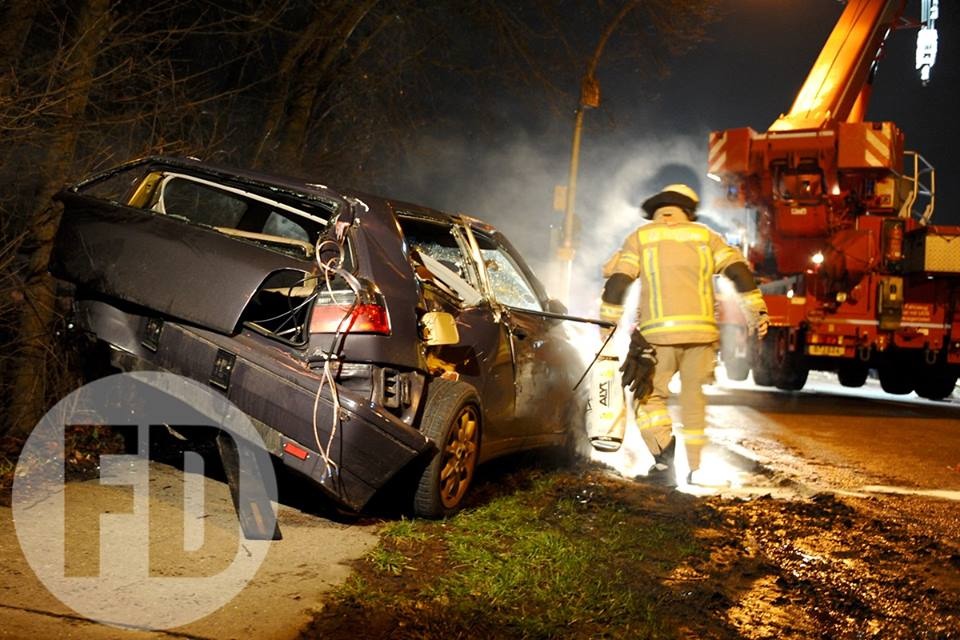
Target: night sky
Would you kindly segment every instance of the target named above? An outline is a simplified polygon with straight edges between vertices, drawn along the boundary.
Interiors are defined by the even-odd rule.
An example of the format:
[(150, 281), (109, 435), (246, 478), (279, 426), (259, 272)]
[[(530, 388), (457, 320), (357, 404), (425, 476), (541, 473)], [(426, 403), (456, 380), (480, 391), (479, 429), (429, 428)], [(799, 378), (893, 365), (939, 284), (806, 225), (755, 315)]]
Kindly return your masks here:
[[(687, 127), (696, 128), (703, 124), (715, 129), (747, 125), (763, 132), (781, 112), (788, 110), (799, 87), (845, 5), (833, 0), (737, 0), (727, 3), (734, 11), (716, 30), (715, 39), (676, 65), (674, 77), (664, 87), (664, 99), (654, 117), (669, 121), (677, 103), (700, 105), (672, 116)], [(938, 169), (938, 210), (934, 222), (960, 224), (960, 186), (956, 177), (960, 166), (955, 148), (960, 130), (950, 96), (958, 82), (960, 6), (941, 1), (941, 18), (936, 22), (939, 34), (939, 52), (930, 83), (924, 88), (914, 68), (916, 29), (896, 30), (888, 40), (886, 54), (880, 64), (867, 120), (896, 122), (905, 134), (906, 148), (920, 152)], [(920, 2), (909, 2), (907, 11), (917, 13)], [(680, 79), (696, 79), (687, 84)]]
[[(707, 136), (710, 130), (749, 126), (762, 133), (790, 105), (844, 6), (835, 0), (726, 0), (727, 18), (709, 28), (710, 41), (670, 64), (671, 76), (655, 80), (626, 63), (599, 66), (598, 75), (602, 96), (601, 108), (586, 113), (576, 210), (583, 226), (575, 265), (589, 291), (599, 285), (599, 267), (620, 242), (624, 234), (641, 222), (635, 207), (646, 194), (676, 179), (695, 183), (708, 202), (713, 183), (705, 178)], [(498, 136), (470, 136), (470, 130), (435, 132), (423, 140), (423, 165), (414, 162), (405, 180), (397, 183), (400, 196), (445, 209), (465, 211), (502, 227), (541, 272), (550, 262), (549, 227), (559, 226), (560, 214), (552, 211), (552, 187), (566, 182), (575, 104), (571, 103), (567, 119), (552, 113), (531, 114), (515, 104), (503, 104), (503, 110), (517, 113), (516, 126)], [(953, 146), (960, 138), (949, 95), (957, 84), (960, 8), (941, 2), (939, 53), (929, 86), (923, 87), (914, 68), (916, 30), (898, 30), (888, 41), (868, 113), (868, 120), (893, 120), (905, 132), (906, 148), (919, 151), (938, 169), (938, 204), (933, 223), (960, 224), (960, 160)], [(730, 221), (708, 217), (707, 221), (721, 230)], [(661, 170), (666, 164), (674, 167), (666, 175)]]

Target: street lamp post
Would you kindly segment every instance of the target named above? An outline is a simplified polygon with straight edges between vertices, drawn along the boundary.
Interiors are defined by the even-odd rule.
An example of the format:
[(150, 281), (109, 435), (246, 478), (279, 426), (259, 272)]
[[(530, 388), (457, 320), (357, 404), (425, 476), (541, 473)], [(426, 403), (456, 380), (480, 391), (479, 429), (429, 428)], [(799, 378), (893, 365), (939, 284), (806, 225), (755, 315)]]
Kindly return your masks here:
[(575, 217), (574, 212), (581, 140), (584, 115), (586, 109), (600, 107), (600, 89), (595, 74), (601, 55), (611, 35), (623, 18), (638, 4), (640, 0), (628, 0), (603, 31), (599, 41), (582, 79), (579, 103), (576, 111), (568, 179), (565, 202), (562, 241), (557, 251), (557, 260), (560, 266), (561, 282), (561, 300), (569, 304), (570, 300), (570, 287), (573, 259), (575, 254), (574, 239)]

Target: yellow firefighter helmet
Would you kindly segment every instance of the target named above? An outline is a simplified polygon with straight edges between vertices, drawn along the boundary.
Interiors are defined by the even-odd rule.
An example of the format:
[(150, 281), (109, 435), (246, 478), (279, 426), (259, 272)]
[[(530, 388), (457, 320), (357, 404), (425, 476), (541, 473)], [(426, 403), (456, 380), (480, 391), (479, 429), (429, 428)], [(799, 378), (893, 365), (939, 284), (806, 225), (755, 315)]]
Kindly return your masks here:
[(641, 205), (646, 219), (652, 219), (655, 212), (658, 208), (670, 205), (677, 206), (684, 210), (690, 220), (696, 220), (696, 211), (699, 204), (699, 198), (696, 192), (690, 187), (684, 184), (672, 184), (665, 187), (658, 193), (644, 201)]

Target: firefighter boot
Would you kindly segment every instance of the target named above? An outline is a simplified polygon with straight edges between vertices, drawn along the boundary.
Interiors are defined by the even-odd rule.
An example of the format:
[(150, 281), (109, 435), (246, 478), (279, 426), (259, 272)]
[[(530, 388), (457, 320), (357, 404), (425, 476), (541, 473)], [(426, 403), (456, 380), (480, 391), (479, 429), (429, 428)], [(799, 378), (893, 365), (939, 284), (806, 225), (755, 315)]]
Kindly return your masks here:
[(646, 480), (662, 486), (677, 486), (674, 463), (674, 459), (676, 443), (676, 438), (672, 436), (667, 445), (661, 449), (659, 453), (654, 454), (654, 463), (647, 472)]
[(660, 453), (654, 455), (655, 466), (661, 465), (669, 467), (672, 467), (674, 463), (675, 450), (676, 444), (676, 436), (671, 436), (669, 443), (661, 449)]

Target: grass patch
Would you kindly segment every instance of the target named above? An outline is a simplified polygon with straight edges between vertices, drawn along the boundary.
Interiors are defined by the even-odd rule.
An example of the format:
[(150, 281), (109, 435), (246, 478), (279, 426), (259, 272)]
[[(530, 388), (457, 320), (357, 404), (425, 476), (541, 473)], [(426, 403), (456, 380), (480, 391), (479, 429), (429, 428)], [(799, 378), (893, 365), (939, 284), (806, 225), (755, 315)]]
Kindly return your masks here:
[(651, 487), (602, 481), (591, 475), (557, 471), (539, 474), (523, 491), (493, 498), (485, 504), (440, 522), (401, 520), (383, 528), (380, 545), (358, 568), (357, 574), (330, 599), (304, 637), (339, 638), (364, 628), (364, 637), (417, 638), (483, 637), (518, 638), (672, 637), (677, 622), (659, 614), (664, 601), (679, 597), (668, 584), (670, 572), (700, 552), (688, 522), (657, 511), (664, 500), (683, 499)]

